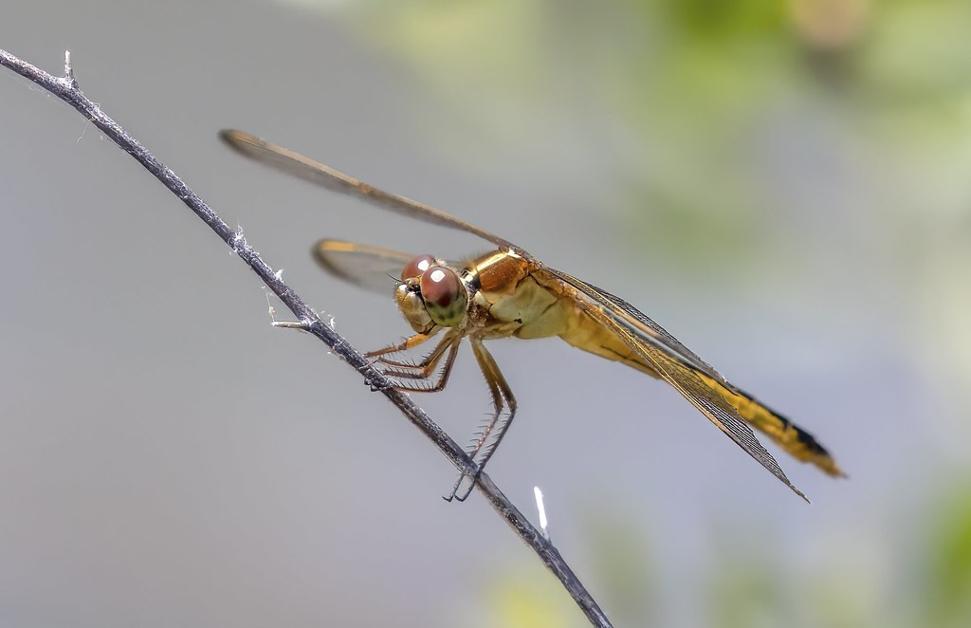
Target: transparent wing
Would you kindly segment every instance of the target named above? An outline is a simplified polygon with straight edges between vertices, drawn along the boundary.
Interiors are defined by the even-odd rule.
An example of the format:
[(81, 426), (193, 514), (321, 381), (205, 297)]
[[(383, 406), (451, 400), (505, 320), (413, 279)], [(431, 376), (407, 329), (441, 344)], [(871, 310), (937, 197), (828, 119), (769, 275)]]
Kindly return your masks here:
[(386, 248), (339, 240), (325, 239), (315, 244), (312, 250), (312, 254), (321, 267), (333, 275), (348, 282), (382, 294), (386, 296), (392, 294), (402, 270), (416, 256)]
[[(710, 366), (644, 314), (617, 297), (567, 274), (544, 266), (510, 242), (428, 205), (378, 189), (310, 158), (238, 130), (224, 130), (219, 135), (230, 146), (245, 155), (327, 188), (356, 196), (372, 204), (421, 221), (470, 233), (503, 248), (513, 249), (536, 265), (536, 272), (575, 289), (580, 296), (577, 301), (593, 318), (610, 329), (724, 433), (798, 495), (807, 499), (788, 479), (775, 460), (761, 444), (736, 407), (741, 393)], [(315, 247), (315, 256), (325, 269), (342, 278), (356, 284), (380, 289), (381, 276), (395, 275), (413, 256), (382, 248), (325, 239)]]
[(592, 318), (610, 329), (644, 360), (669, 384), (681, 393), (686, 399), (741, 448), (799, 496), (808, 501), (805, 495), (791, 483), (775, 459), (761, 444), (751, 428), (739, 414), (733, 403), (736, 390), (711, 368), (659, 326), (629, 304), (566, 273), (547, 267), (542, 267), (534, 273), (541, 275), (541, 281), (559, 281), (579, 292), (577, 302)]
[(832, 477), (846, 477), (833, 456), (814, 436), (748, 393), (729, 382), (713, 368), (688, 349), (659, 325), (627, 302), (603, 290), (560, 271), (554, 271), (562, 280), (583, 291), (587, 296), (598, 295), (612, 304), (616, 308), (611, 313), (659, 344), (669, 355), (697, 369), (703, 380), (747, 422), (765, 434), (797, 460), (810, 463)]
[(220, 132), (221, 139), (242, 154), (329, 189), (356, 196), (372, 204), (421, 221), (467, 232), (480, 237), (502, 248), (518, 248), (506, 240), (428, 205), (397, 195), (386, 192), (294, 151), (268, 142), (254, 135), (238, 130), (227, 129)]
[(690, 350), (653, 320), (627, 302), (610, 293), (560, 271), (555, 271), (560, 278), (588, 294), (579, 286), (581, 285), (593, 293), (603, 297), (615, 307), (614, 314), (623, 318), (626, 322), (635, 327), (642, 333), (650, 337), (672, 354), (686, 362), (691, 364), (714, 379), (727, 383), (721, 375), (711, 366)]

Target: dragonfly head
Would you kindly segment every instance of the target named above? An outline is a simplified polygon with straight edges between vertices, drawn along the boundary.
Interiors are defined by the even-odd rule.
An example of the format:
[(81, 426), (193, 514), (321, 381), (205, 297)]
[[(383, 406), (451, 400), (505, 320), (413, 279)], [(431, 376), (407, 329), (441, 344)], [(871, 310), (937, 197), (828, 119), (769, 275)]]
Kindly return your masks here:
[(415, 257), (402, 271), (401, 282), (396, 290), (395, 297), (398, 307), (414, 329), (420, 333), (427, 333), (433, 326), (454, 327), (460, 325), (465, 319), (468, 307), (468, 292), (458, 273), (453, 269), (429, 255)]

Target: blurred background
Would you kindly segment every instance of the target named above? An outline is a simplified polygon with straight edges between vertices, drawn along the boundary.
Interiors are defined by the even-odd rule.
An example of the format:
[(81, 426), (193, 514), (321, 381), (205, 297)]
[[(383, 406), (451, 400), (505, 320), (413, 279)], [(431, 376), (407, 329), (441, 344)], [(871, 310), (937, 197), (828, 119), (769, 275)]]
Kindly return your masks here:
[[(307, 253), (314, 240), (327, 235), (451, 257), (488, 248), (470, 237), (397, 218), (245, 161), (218, 144), (216, 131), (234, 125), (306, 153), (375, 184), (449, 210), (636, 304), (732, 380), (804, 425), (833, 451), (851, 479), (837, 482), (780, 454), (778, 459), (814, 503), (802, 503), (715, 430), (674, 391), (641, 375), (550, 340), (491, 344), (519, 400), (520, 414), (489, 472), (520, 508), (533, 516), (533, 485), (545, 490), (551, 537), (618, 626), (967, 626), (971, 621), (971, 325), (971, 4), (957, 0), (617, 1), (266, 0), (139, 2), (41, 0), (4, 6), (0, 46), (56, 73), (70, 48), (82, 88), (193, 186), (360, 349), (381, 346), (409, 332), (389, 298), (359, 292), (320, 273)], [(264, 288), (174, 197), (70, 108), (8, 71), (0, 72), (0, 262), (4, 271), (0, 337), (0, 626), (583, 626), (582, 615), (545, 569), (476, 494), (462, 506), (441, 501), (456, 473), (426, 439), (316, 340), (270, 328)], [(445, 393), (416, 399), (462, 443), (490, 408), (487, 392), (466, 350)]]

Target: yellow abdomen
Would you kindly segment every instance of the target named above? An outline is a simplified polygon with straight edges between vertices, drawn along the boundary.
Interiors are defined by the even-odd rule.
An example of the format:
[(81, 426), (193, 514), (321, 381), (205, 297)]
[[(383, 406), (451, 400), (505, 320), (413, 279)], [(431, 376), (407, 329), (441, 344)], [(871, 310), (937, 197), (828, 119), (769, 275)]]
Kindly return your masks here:
[[(767, 436), (785, 451), (798, 460), (812, 464), (831, 476), (843, 476), (842, 472), (830, 454), (807, 432), (743, 391), (728, 387), (698, 371), (697, 376), (706, 382), (709, 389), (720, 396), (734, 408), (742, 419)], [(564, 306), (566, 326), (559, 336), (571, 345), (604, 358), (620, 362), (654, 377), (658, 377), (657, 372), (640, 356), (633, 352), (623, 340), (575, 306), (569, 312)]]

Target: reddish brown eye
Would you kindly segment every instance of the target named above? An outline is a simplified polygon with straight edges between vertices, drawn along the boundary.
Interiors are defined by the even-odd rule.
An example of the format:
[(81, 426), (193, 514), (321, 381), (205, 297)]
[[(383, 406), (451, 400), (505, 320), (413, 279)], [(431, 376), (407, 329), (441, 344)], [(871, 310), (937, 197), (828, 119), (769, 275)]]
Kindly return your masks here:
[(431, 266), (435, 263), (435, 259), (430, 255), (420, 255), (409, 262), (404, 268), (401, 273), (401, 277), (402, 281), (419, 277)]
[(442, 308), (447, 307), (458, 298), (461, 289), (460, 280), (454, 271), (448, 268), (440, 266), (431, 266), (422, 273), (420, 281), (421, 294), (424, 300)]

